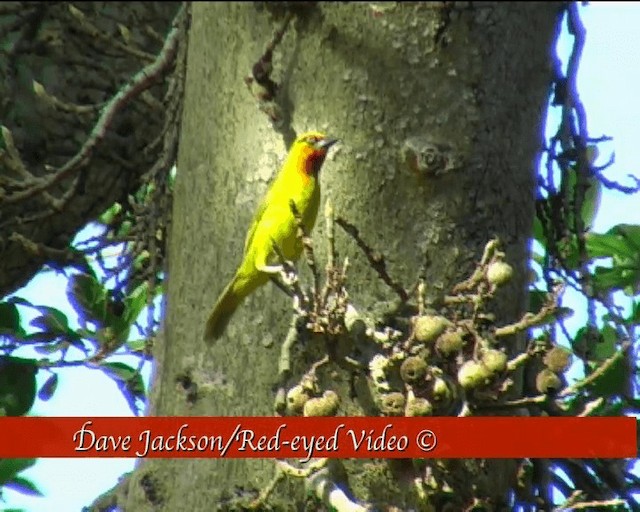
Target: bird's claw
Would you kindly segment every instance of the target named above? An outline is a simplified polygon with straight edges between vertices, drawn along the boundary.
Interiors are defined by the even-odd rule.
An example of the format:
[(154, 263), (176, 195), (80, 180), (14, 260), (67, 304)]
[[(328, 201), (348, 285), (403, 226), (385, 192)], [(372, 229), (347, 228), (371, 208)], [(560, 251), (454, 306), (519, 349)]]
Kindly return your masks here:
[(280, 273), (281, 278), (284, 284), (289, 287), (293, 286), (297, 280), (297, 274), (294, 266), (292, 262), (288, 261), (282, 266)]

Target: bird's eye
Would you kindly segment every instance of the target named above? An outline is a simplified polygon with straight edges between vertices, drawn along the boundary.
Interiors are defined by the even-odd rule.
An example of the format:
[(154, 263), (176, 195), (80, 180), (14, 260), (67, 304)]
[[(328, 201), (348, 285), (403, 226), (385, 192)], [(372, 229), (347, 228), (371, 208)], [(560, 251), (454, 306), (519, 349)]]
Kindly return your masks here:
[(311, 144), (314, 144), (318, 142), (318, 137), (314, 136), (310, 136), (307, 138), (307, 142)]

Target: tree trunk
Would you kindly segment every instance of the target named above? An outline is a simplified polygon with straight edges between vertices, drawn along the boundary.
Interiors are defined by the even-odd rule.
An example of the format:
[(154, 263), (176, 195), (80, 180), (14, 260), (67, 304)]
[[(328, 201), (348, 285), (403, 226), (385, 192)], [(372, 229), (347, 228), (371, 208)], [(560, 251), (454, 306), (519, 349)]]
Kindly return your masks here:
[[(337, 214), (354, 223), (371, 246), (384, 254), (390, 275), (409, 289), (424, 267), (427, 298), (434, 301), (472, 271), (487, 241), (497, 235), (516, 276), (499, 294), (495, 313), (502, 324), (520, 317), (526, 306), (528, 244), (534, 211), (535, 163), (541, 144), (550, 76), (550, 54), (558, 27), (559, 4), (462, 4), (412, 3), (298, 4), (291, 24), (274, 51), (274, 80), (279, 83), (280, 126), (275, 130), (244, 82), (282, 21), (287, 8), (259, 3), (195, 3), (192, 7), (184, 111), (169, 258), (169, 273), (164, 333), (156, 348), (156, 375), (152, 397), (153, 415), (272, 415), (280, 346), (289, 324), (290, 300), (271, 283), (254, 293), (236, 313), (224, 337), (208, 350), (201, 338), (208, 311), (240, 261), (244, 237), (255, 208), (279, 166), (294, 133), (318, 128), (342, 139), (342, 145), (325, 163), (321, 177), (324, 199), (331, 197)], [(232, 508), (230, 498), (241, 500), (264, 488), (275, 474), (272, 460), (150, 460), (141, 465), (130, 484), (127, 510), (206, 510)], [(385, 507), (430, 509), (398, 478), (397, 465), (359, 460), (345, 462), (351, 490), (358, 501)], [(469, 506), (473, 497), (488, 498), (495, 506), (506, 505), (516, 463), (460, 461), (449, 466), (455, 503)], [(351, 300), (361, 311), (374, 311), (380, 302), (394, 297), (350, 238), (336, 232), (339, 255), (350, 257), (348, 288)], [(301, 482), (288, 479), (268, 500), (275, 510), (296, 510), (304, 498)], [(322, 215), (314, 232), (316, 256), (322, 269), (325, 261)], [(340, 414), (364, 414), (361, 407), (343, 396)], [(349, 376), (339, 369), (337, 379), (346, 384)], [(299, 350), (297, 366), (308, 367)], [(518, 352), (517, 339), (509, 349)]]

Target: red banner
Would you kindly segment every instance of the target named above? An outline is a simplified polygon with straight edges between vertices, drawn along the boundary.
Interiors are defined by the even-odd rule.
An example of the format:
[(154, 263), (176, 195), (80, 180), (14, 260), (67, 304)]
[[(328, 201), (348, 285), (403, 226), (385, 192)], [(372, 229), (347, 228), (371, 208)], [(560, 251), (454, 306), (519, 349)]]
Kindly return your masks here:
[(322, 417), (318, 418), (280, 417), (151, 417), (139, 418), (105, 417), (84, 418), (26, 417), (0, 417), (0, 458), (61, 457), (251, 458), (296, 458), (307, 460), (314, 457), (359, 458), (635, 458), (637, 454), (636, 418), (627, 417), (552, 418), (548, 417), (474, 417), (456, 418), (446, 417), (400, 418), (376, 417)]

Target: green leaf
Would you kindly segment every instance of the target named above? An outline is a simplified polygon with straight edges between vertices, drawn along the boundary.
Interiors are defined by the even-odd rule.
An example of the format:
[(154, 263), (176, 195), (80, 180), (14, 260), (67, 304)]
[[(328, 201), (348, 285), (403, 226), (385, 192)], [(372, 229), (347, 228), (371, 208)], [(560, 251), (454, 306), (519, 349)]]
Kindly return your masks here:
[(128, 336), (128, 328), (124, 327), (125, 332), (122, 331), (124, 322), (122, 320), (116, 328), (121, 330), (116, 331), (113, 327), (106, 327), (98, 330), (96, 340), (104, 353), (109, 354), (113, 353), (125, 343)]
[(145, 282), (136, 288), (130, 295), (125, 298), (125, 319), (129, 326), (133, 324), (147, 304), (148, 296), (148, 284)]
[(532, 251), (532, 257), (533, 261), (543, 267), (544, 267), (545, 263), (545, 256), (544, 254), (540, 254), (534, 251), (533, 253)]
[(557, 242), (558, 251), (562, 258), (564, 263), (568, 269), (577, 269), (580, 263), (580, 253), (578, 245), (577, 237), (574, 236), (562, 239)]
[(98, 219), (99, 222), (105, 225), (109, 226), (113, 223), (116, 218), (122, 211), (122, 205), (119, 203), (115, 203), (105, 211)]
[(61, 311), (53, 307), (45, 306), (36, 306), (36, 309), (42, 313), (42, 315), (32, 320), (30, 325), (52, 333), (60, 335), (66, 335), (70, 330), (67, 316)]
[(596, 367), (603, 362), (611, 357), (616, 351), (618, 339), (616, 331), (612, 326), (607, 324), (600, 330), (594, 326), (585, 326), (577, 330), (576, 335), (572, 341), (572, 347), (575, 353), (593, 367)]
[(69, 301), (77, 312), (84, 320), (94, 322), (102, 325), (106, 316), (106, 309), (108, 292), (95, 277), (84, 273), (74, 274), (69, 278), (66, 292)]
[(593, 258), (612, 257), (620, 259), (633, 259), (637, 258), (639, 249), (627, 238), (617, 233), (614, 226), (607, 234), (587, 233), (585, 237), (585, 242), (588, 254)]
[(635, 249), (635, 257), (637, 258), (640, 251), (640, 225), (624, 224), (619, 224), (610, 229), (609, 233), (614, 234), (624, 239), (627, 243), (627, 244)]
[(43, 401), (48, 401), (52, 397), (55, 392), (57, 388), (58, 382), (58, 377), (57, 373), (52, 373), (40, 389), (38, 393), (38, 398)]
[(31, 408), (35, 400), (36, 394), (36, 376), (38, 369), (36, 361), (32, 359), (24, 359), (6, 356), (0, 356), (0, 416), (20, 416), (26, 414)]
[(529, 290), (529, 306), (528, 311), (532, 313), (536, 313), (540, 311), (546, 302), (548, 297), (548, 293), (541, 290)]
[(596, 215), (599, 209), (602, 190), (602, 183), (595, 177), (587, 178), (588, 187), (585, 193), (581, 210), (581, 214), (584, 227), (587, 229), (591, 228)]
[(0, 485), (3, 485), (14, 478), (17, 474), (34, 465), (37, 459), (33, 458), (19, 458), (17, 459), (0, 459)]
[[(568, 318), (574, 315), (575, 311), (571, 308), (563, 306), (559, 306), (561, 307), (556, 308), (554, 315), (555, 319), (563, 319)], [(545, 320), (546, 322), (546, 317)]]
[(138, 189), (134, 195), (135, 197), (136, 203), (141, 204), (146, 204), (149, 198), (153, 192), (155, 188), (154, 182), (150, 182), (144, 184)]
[(17, 296), (14, 296), (7, 299), (7, 302), (13, 303), (15, 304), (22, 305), (30, 307), (33, 307), (33, 304), (25, 299)]
[(594, 286), (599, 291), (606, 291), (614, 289), (620, 289), (624, 284), (624, 278), (622, 269), (597, 266), (592, 275)]
[(136, 352), (142, 352), (144, 351), (146, 347), (147, 341), (146, 339), (134, 339), (136, 340), (131, 340), (127, 341), (127, 345), (130, 350)]
[(546, 247), (546, 238), (544, 234), (543, 224), (537, 215), (534, 216), (533, 233), (533, 238), (539, 242)]
[(9, 302), (0, 302), (0, 335), (8, 335), (20, 337), (25, 332), (21, 328), (20, 315), (19, 311), (15, 303)]
[(140, 270), (146, 265), (148, 260), (149, 260), (150, 255), (148, 251), (146, 250), (142, 250), (135, 258), (132, 265), (134, 269), (139, 270)]
[(81, 336), (74, 330), (70, 328), (67, 316), (61, 311), (53, 307), (45, 306), (35, 306), (35, 309), (43, 313), (41, 316), (37, 317), (30, 322), (32, 326), (42, 329), (42, 332), (36, 333), (35, 337), (30, 334), (28, 342), (34, 342), (34, 339), (40, 339), (40, 341), (53, 341), (61, 338), (78, 348), (86, 352)]
[(599, 363), (603, 362), (613, 356), (616, 350), (616, 346), (618, 339), (615, 329), (607, 324), (601, 330), (601, 335), (600, 342), (595, 344), (592, 354), (591, 360)]
[(117, 238), (121, 238), (127, 236), (130, 232), (133, 226), (133, 223), (129, 220), (124, 220), (120, 225), (117, 230), (116, 232), (116, 236)]
[(56, 352), (67, 349), (71, 345), (66, 341), (62, 340), (54, 343), (48, 343), (40, 346), (34, 347), (34, 350), (40, 354), (49, 355)]
[(23, 477), (18, 476), (5, 483), (6, 487), (18, 492), (22, 494), (33, 496), (43, 496), (43, 494), (38, 488), (32, 481), (28, 479)]
[(123, 395), (130, 407), (133, 413), (137, 415), (140, 413), (140, 409), (137, 405), (137, 400), (145, 401), (146, 393), (143, 380), (141, 375), (138, 371), (123, 363), (117, 362), (110, 362), (100, 364), (102, 370), (113, 379), (116, 381)]
[(138, 372), (136, 379), (133, 379), (127, 382), (127, 387), (130, 392), (136, 397), (142, 400), (146, 399), (146, 391), (142, 377)]
[(594, 345), (600, 341), (601, 334), (597, 328), (587, 325), (578, 329), (575, 336), (571, 341), (572, 349), (576, 355), (585, 361), (591, 360)]
[(140, 377), (139, 372), (125, 363), (117, 362), (104, 362), (99, 365), (103, 371), (112, 378), (116, 379), (120, 381), (128, 381), (135, 378)]
[(147, 303), (148, 289), (147, 283), (142, 283), (121, 302), (111, 301), (108, 306), (105, 324), (105, 328), (100, 331), (99, 337), (101, 345), (108, 345), (112, 351), (123, 345), (129, 337), (130, 329)]
[[(610, 397), (625, 394), (628, 387), (629, 379), (629, 367), (623, 357), (617, 359), (609, 368), (592, 383), (588, 387), (596, 396)], [(590, 363), (589, 366), (593, 372), (600, 364)]]
[[(580, 215), (585, 229), (587, 229), (591, 227), (600, 204), (600, 200), (602, 189), (602, 185), (600, 181), (596, 176), (591, 175), (585, 177), (585, 181), (586, 188), (583, 195)], [(575, 201), (577, 190), (579, 169), (576, 154), (576, 162), (569, 167), (563, 178), (565, 181), (565, 188), (567, 201), (564, 203), (571, 207)], [(594, 163), (598, 156), (597, 146), (591, 145), (585, 148), (586, 161), (590, 166)], [(573, 212), (568, 215), (568, 227), (574, 228)]]
[(603, 267), (599, 266), (595, 268), (592, 276), (595, 288), (599, 291), (624, 290), (627, 295), (634, 295), (640, 282), (640, 268), (635, 268), (622, 265), (616, 265), (612, 267)]
[(633, 306), (631, 314), (627, 321), (628, 321), (629, 324), (634, 325), (640, 324), (640, 301), (634, 303)]
[[(563, 216), (561, 223), (570, 230), (574, 231), (576, 226), (574, 210), (577, 192), (576, 188), (578, 183), (578, 170), (575, 155), (572, 164), (566, 168), (562, 176), (562, 185), (561, 189), (565, 194), (561, 197), (560, 192), (551, 195), (547, 198), (538, 198), (536, 211), (541, 210), (548, 212), (560, 209)], [(587, 176), (584, 181), (585, 188), (582, 200), (580, 215), (585, 230), (590, 229), (599, 207), (602, 187), (600, 180), (595, 176)], [(556, 239), (556, 243), (571, 244), (567, 247), (561, 248), (561, 252), (565, 253), (563, 257), (568, 268), (575, 268), (577, 264), (577, 247), (574, 234), (567, 240)], [(546, 246), (547, 242), (544, 232), (542, 220), (536, 214), (534, 218), (533, 233), (533, 238)], [(597, 148), (589, 145), (586, 149), (586, 160), (592, 165), (597, 157)]]

